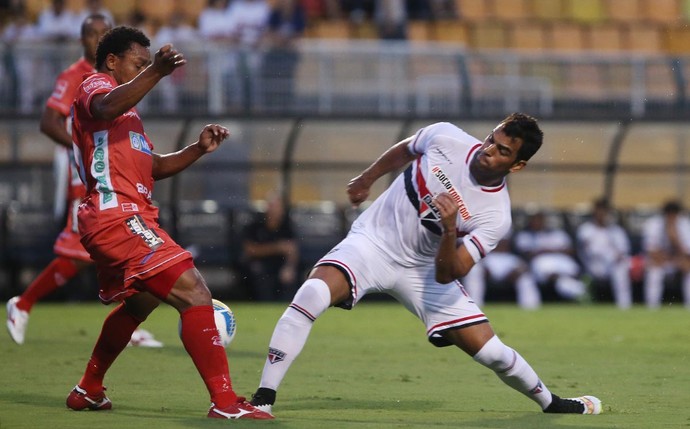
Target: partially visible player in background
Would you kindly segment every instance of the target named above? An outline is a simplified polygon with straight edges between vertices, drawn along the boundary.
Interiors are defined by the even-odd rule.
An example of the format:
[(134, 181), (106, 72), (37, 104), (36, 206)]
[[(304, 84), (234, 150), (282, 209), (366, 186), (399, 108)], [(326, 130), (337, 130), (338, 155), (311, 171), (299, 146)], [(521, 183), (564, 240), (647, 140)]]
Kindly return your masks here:
[[(88, 253), (81, 244), (76, 219), (77, 208), (81, 200), (86, 194), (86, 190), (78, 175), (72, 153), (72, 140), (69, 131), (71, 124), (68, 120), (72, 103), (85, 74), (93, 73), (96, 59), (96, 50), (100, 37), (113, 27), (110, 20), (102, 14), (92, 14), (83, 21), (81, 27), (81, 43), (83, 47), (83, 57), (71, 65), (58, 76), (52, 93), (47, 102), (41, 118), (40, 130), (57, 144), (55, 156), (56, 176), (55, 214), (62, 219), (67, 214), (66, 226), (57, 238), (54, 247), (55, 258), (34, 280), (21, 295), (10, 299), (7, 304), (7, 328), (12, 339), (18, 344), (24, 343), (30, 311), (35, 303), (66, 283), (93, 262)], [(130, 344), (149, 347), (159, 347), (163, 345), (147, 331), (139, 330), (133, 334)]]
[(643, 251), (645, 255), (646, 270), (644, 281), (644, 298), (646, 306), (651, 309), (660, 309), (664, 295), (665, 279), (668, 275), (680, 274), (685, 307), (690, 311), (690, 217), (686, 214), (680, 202), (675, 200), (671, 200), (664, 203), (660, 213), (648, 219), (643, 225)]

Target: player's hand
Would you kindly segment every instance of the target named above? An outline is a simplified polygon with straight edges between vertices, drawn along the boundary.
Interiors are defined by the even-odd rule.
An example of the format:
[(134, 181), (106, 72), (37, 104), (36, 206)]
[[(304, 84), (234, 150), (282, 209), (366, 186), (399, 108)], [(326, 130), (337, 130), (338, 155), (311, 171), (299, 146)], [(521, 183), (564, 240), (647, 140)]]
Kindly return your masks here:
[(355, 209), (357, 207), (368, 198), (370, 191), (371, 184), (362, 176), (364, 175), (360, 175), (352, 179), (351, 179), (347, 186), (347, 192), (350, 202)]
[(157, 51), (154, 57), (153, 63), (151, 67), (162, 76), (166, 76), (173, 72), (177, 68), (183, 66), (187, 62), (182, 53), (181, 53), (174, 49), (172, 44), (166, 44)]
[(459, 209), (458, 206), (449, 194), (444, 192), (437, 195), (432, 199), (432, 203), (438, 210), (441, 217), (441, 223), (444, 231), (456, 231), (457, 214)]
[(197, 145), (204, 153), (209, 153), (215, 151), (220, 146), (221, 142), (227, 138), (230, 134), (228, 129), (217, 124), (208, 124), (201, 131)]

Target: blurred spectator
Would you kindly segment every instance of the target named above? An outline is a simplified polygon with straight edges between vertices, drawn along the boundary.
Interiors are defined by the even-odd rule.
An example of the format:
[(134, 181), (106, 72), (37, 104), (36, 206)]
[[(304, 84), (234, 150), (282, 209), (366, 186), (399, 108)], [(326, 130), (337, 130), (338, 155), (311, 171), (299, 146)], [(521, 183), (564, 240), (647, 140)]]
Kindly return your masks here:
[[(151, 38), (155, 33), (154, 25), (148, 17), (138, 8), (134, 8), (128, 15), (126, 21), (123, 25), (131, 26), (136, 28), (142, 31), (147, 37)], [(139, 104), (137, 108), (141, 110), (141, 104)]]
[(26, 8), (22, 2), (11, 10), (11, 18), (2, 33), (2, 41), (6, 46), (5, 66), (9, 85), (12, 89), (9, 95), (11, 104), (18, 107), (19, 113), (30, 113), (33, 109), (36, 88), (33, 84), (36, 58), (32, 55), (33, 51), (28, 54), (17, 55), (17, 47), (24, 44), (28, 45), (40, 39), (40, 35), (35, 25), (30, 22)]
[(644, 286), (645, 303), (650, 308), (659, 308), (663, 299), (664, 285), (664, 279), (668, 275), (682, 274), (682, 285), (685, 307), (690, 310), (690, 220), (684, 213), (683, 207), (676, 201), (670, 201), (664, 204), (661, 214), (652, 217), (646, 221), (643, 227), (643, 250), (646, 255), (646, 270)]
[(197, 29), (201, 37), (207, 40), (229, 40), (230, 36), (230, 28), (227, 21), (226, 13), (228, 5), (228, 0), (208, 0), (207, 6), (201, 12), (198, 18)]
[(375, 5), (374, 16), (379, 38), (383, 40), (403, 40), (407, 39), (407, 12), (405, 0), (376, 0)]
[(580, 268), (574, 257), (574, 250), (571, 237), (562, 229), (555, 227), (547, 227), (545, 212), (539, 211), (529, 216), (527, 228), (518, 232), (515, 238), (515, 245), (517, 252), (529, 262), (530, 269), (538, 283), (544, 286), (553, 284), (556, 294), (564, 299), (575, 300), (584, 298), (586, 294), (585, 285), (578, 279)]
[(103, 4), (102, 0), (86, 0), (85, 6), (79, 13), (77, 21), (81, 23), (89, 16), (99, 14), (105, 16), (111, 23), (115, 22), (112, 14)]
[(518, 305), (524, 309), (538, 309), (541, 304), (541, 295), (537, 284), (527, 264), (523, 259), (512, 252), (510, 237), (504, 237), (493, 251), (488, 254), (474, 266), (462, 282), (470, 295), (479, 306), (483, 305), (486, 292), (486, 284), (492, 285), (507, 284), (514, 286)]
[(260, 75), (261, 69), (262, 54), (258, 49), (266, 31), (271, 10), (266, 0), (233, 0), (227, 8), (227, 24), (230, 30), (230, 35), (237, 49), (230, 57), (231, 64), (228, 70), (230, 72), (228, 86), (230, 98), (237, 100), (237, 95), (242, 106), (246, 111), (250, 108), (252, 101), (256, 99), (259, 91), (255, 77)]
[(52, 0), (51, 5), (41, 11), (38, 17), (37, 29), (41, 37), (49, 41), (58, 42), (63, 42), (69, 40), (77, 40), (79, 37), (79, 32), (81, 21), (75, 14), (66, 8), (65, 0)]
[[(170, 21), (159, 28), (154, 38), (154, 45), (156, 50), (166, 44), (171, 44), (185, 52), (185, 44), (193, 43), (198, 40), (198, 35), (196, 29), (186, 23), (184, 14), (180, 11), (175, 11), (171, 16)], [(159, 94), (162, 102), (162, 110), (166, 112), (174, 112), (178, 111), (179, 105), (179, 89), (184, 80), (186, 71), (185, 66), (174, 70), (168, 79), (164, 79), (160, 81), (156, 89), (155, 93)]]
[(294, 228), (281, 196), (277, 193), (270, 193), (266, 200), (267, 206), (265, 212), (258, 213), (254, 221), (245, 227), (243, 233), (243, 267), (247, 277), (252, 298), (259, 301), (271, 301), (286, 300), (292, 297), (296, 289), (299, 254)]
[(579, 226), (576, 233), (579, 256), (585, 271), (595, 283), (605, 283), (611, 286), (615, 303), (620, 309), (629, 309), (632, 304), (632, 292), (630, 274), (630, 257), (631, 245), (626, 231), (614, 221), (608, 199), (599, 199), (594, 202), (592, 218)]
[(353, 24), (360, 24), (371, 18), (373, 16), (375, 7), (375, 0), (342, 0), (340, 4), (343, 12)]
[(264, 100), (269, 108), (285, 109), (292, 106), (294, 97), (294, 77), (296, 68), (299, 62), (299, 53), (296, 46), (296, 42), (304, 33), (306, 26), (306, 14), (304, 9), (297, 0), (276, 0), (272, 6), (268, 22), (268, 27), (264, 38), (266, 45), (266, 52), (263, 59), (262, 70)]

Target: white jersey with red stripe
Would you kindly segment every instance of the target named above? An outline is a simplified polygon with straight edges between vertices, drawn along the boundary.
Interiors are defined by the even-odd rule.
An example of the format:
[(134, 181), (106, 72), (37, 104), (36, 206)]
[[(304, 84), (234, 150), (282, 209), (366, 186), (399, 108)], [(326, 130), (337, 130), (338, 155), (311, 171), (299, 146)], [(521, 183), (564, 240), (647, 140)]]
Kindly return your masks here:
[(510, 232), (511, 216), (510, 200), (505, 181), (496, 187), (488, 187), (478, 184), (470, 173), (469, 165), (483, 142), (449, 123), (437, 123), (419, 130), (411, 140), (408, 147), (411, 152), (419, 156), (369, 208), (362, 213), (352, 226), (352, 233), (363, 233), (382, 249), (397, 255), (402, 266), (412, 266), (426, 264), (433, 264), (440, 240), (440, 218), (431, 201), (434, 196), (442, 192), (448, 192), (458, 205), (457, 228), (458, 244), (464, 244), (476, 263), (495, 248), (500, 239)]
[(430, 200), (438, 193), (447, 192), (454, 198), (459, 208), (457, 226), (458, 245), (464, 244), (476, 262), (495, 248), (499, 240), (509, 232), (511, 225), (510, 203), (505, 183), (493, 188), (487, 188), (476, 183), (469, 172), (470, 161), (481, 145), (480, 141), (448, 123), (438, 123), (422, 129), (412, 138), (408, 147), (411, 152), (420, 155), (412, 164), (353, 224), (350, 234), (318, 262), (316, 266), (327, 265), (336, 267), (344, 274), (351, 286), (351, 298), (337, 305), (344, 308), (352, 308), (368, 293), (386, 293), (393, 296), (425, 324), (429, 341), (438, 346), (451, 345), (442, 335), (444, 331), (486, 322), (487, 318), (458, 280), (441, 285), (435, 278), (435, 256), (440, 243), (441, 229), (438, 215)]

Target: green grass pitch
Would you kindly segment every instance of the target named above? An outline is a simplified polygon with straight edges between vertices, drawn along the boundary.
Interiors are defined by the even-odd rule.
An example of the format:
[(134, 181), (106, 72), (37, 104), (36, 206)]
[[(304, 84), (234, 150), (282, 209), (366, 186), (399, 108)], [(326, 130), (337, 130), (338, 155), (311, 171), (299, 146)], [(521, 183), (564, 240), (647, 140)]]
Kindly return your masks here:
[[(6, 333), (0, 334), (0, 429), (31, 428), (123, 428), (128, 429), (250, 427), (283, 428), (517, 428), (690, 428), (690, 313), (677, 304), (654, 312), (638, 307), (622, 312), (611, 306), (548, 305), (539, 311), (527, 312), (510, 305), (487, 305), (484, 309), (504, 342), (518, 350), (533, 366), (550, 389), (562, 396), (592, 394), (602, 399), (604, 411), (600, 416), (543, 415), (535, 404), (506, 386), (492, 373), (455, 348), (437, 349), (426, 342), (424, 327), (401, 306), (392, 302), (364, 302), (350, 312), (332, 308), (316, 322), (306, 347), (286, 377), (279, 392), (274, 421), (220, 421), (204, 418), (209, 404), (203, 384), (177, 336), (177, 312), (163, 304), (143, 325), (166, 344), (162, 349), (131, 348), (124, 351), (105, 379), (114, 406), (112, 412), (71, 412), (64, 407), (65, 396), (79, 380), (105, 315), (112, 308), (96, 304), (38, 304), (32, 313), (25, 345), (16, 346)], [(234, 385), (238, 393), (249, 396), (257, 386), (272, 328), (286, 306), (282, 304), (229, 303), (238, 320), (238, 333), (228, 352)]]

